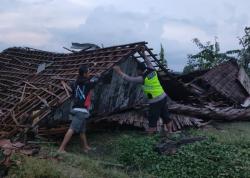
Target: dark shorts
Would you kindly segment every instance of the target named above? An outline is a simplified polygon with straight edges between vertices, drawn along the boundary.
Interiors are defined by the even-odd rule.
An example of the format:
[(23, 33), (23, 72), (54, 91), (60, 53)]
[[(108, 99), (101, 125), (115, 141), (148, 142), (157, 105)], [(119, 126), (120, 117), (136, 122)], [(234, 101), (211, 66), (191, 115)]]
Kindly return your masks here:
[(79, 133), (85, 133), (86, 131), (86, 122), (89, 116), (89, 113), (88, 113), (77, 111), (72, 110), (71, 112), (72, 120), (70, 127), (70, 129), (74, 130), (74, 132)]
[(167, 97), (165, 97), (165, 98), (159, 101), (154, 103), (150, 103), (149, 106), (149, 113), (148, 117), (149, 123), (149, 127), (157, 127), (157, 122), (160, 117), (162, 118), (164, 124), (166, 124), (170, 122), (171, 120), (169, 116), (167, 101)]

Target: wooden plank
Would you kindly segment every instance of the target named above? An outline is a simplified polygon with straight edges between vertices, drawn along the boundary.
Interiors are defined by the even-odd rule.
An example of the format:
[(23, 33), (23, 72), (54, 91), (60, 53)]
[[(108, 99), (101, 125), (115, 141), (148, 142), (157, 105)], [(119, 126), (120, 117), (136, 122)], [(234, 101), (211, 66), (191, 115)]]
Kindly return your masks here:
[(243, 67), (241, 67), (238, 74), (238, 78), (237, 78), (238, 80), (246, 91), (247, 91), (248, 94), (250, 94), (250, 80), (248, 76)]
[(169, 106), (169, 111), (172, 115), (172, 113), (190, 116), (191, 117), (195, 117), (207, 119), (220, 120), (231, 121), (235, 120), (240, 121), (249, 121), (250, 117), (250, 109), (232, 109), (228, 111), (227, 107), (223, 108), (205, 107), (196, 107), (188, 105), (177, 104), (173, 104)]

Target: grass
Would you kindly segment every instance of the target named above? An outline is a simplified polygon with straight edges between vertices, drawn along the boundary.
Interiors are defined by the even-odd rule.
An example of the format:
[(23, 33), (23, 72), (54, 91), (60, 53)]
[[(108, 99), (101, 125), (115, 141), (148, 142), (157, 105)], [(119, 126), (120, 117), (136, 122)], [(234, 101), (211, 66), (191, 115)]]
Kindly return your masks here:
[[(23, 163), (17, 166), (12, 167), (9, 173), (9, 177), (32, 178), (62, 178), (67, 177), (82, 178), (111, 178), (126, 178), (130, 177), (122, 171), (117, 169), (112, 169), (101, 166), (100, 162), (96, 160), (91, 159), (87, 156), (74, 153), (68, 153), (60, 156), (60, 161), (55, 160), (57, 159), (40, 159), (36, 157), (16, 156), (15, 160), (19, 162), (20, 161)], [(56, 155), (56, 151), (50, 153)], [(55, 156), (51, 155), (52, 158)]]
[[(69, 177), (76, 178), (112, 178), (147, 177), (151, 177), (146, 174), (142, 172), (138, 171), (132, 173), (128, 173), (119, 163), (115, 156), (116, 152), (117, 145), (115, 145), (119, 139), (121, 133), (117, 134), (112, 132), (113, 133), (93, 133), (89, 134), (89, 140), (93, 140), (90, 144), (95, 146), (95, 151), (85, 154), (81, 151), (79, 144), (79, 137), (74, 137), (67, 149), (68, 152), (64, 154), (57, 154), (58, 145), (43, 145), (38, 157), (29, 157), (18, 155), (16, 155), (12, 158), (18, 163), (22, 163), (12, 167), (9, 172), (9, 178), (59, 178)], [(41, 159), (41, 157), (45, 157), (47, 159)]]
[[(159, 155), (155, 152), (151, 150), (157, 138), (146, 138), (148, 139), (141, 138), (136, 141), (132, 138), (127, 137), (126, 142), (121, 143), (122, 153), (120, 156), (120, 161), (127, 165), (134, 165), (135, 168), (141, 169), (155, 176), (160, 177), (229, 177), (250, 177), (250, 149), (229, 144), (222, 144), (214, 140), (214, 138), (209, 138), (208, 140), (189, 145), (185, 145), (178, 150), (177, 154), (170, 156), (165, 156)], [(127, 146), (129, 145), (134, 145), (131, 147)]]
[(206, 136), (215, 138), (216, 141), (224, 144), (241, 145), (248, 145), (250, 142), (250, 123), (248, 122), (235, 122), (231, 123), (217, 123), (213, 124), (213, 127), (211, 127), (202, 131), (193, 130), (195, 131), (192, 133), (195, 133), (199, 135), (204, 135)]
[[(90, 142), (96, 149), (87, 155), (81, 152), (79, 141), (77, 137), (73, 139), (68, 148), (68, 153), (59, 156), (56, 151), (59, 145), (44, 145), (39, 156), (33, 157), (29, 157), (17, 155), (13, 158), (17, 164), (10, 169), (8, 177), (47, 178), (67, 177), (102, 178), (116, 178), (139, 177), (143, 178), (164, 177), (240, 177), (250, 177), (250, 122), (237, 123), (228, 123), (224, 124), (216, 123), (212, 126), (202, 130), (192, 129), (184, 132), (193, 136), (205, 136), (209, 139), (205, 141), (181, 147), (175, 155), (169, 156), (162, 156), (153, 151), (153, 147), (159, 140), (160, 136), (147, 136), (135, 131), (122, 131), (94, 133), (88, 134)], [(40, 159), (44, 157), (47, 159)], [(177, 134), (177, 140), (179, 135)]]

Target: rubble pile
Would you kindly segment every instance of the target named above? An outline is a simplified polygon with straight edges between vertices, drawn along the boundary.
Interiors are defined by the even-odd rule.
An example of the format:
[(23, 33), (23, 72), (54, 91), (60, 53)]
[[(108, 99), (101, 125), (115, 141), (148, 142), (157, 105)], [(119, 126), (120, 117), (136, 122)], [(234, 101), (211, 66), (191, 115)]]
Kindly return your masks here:
[(147, 47), (146, 42), (138, 42), (129, 44), (89, 50), (82, 50), (78, 52), (73, 51), (70, 53), (55, 53), (38, 50), (30, 48), (9, 48), (0, 53), (0, 138), (9, 138), (18, 133), (26, 133), (31, 131), (36, 134), (44, 136), (64, 134), (66, 131), (70, 122), (69, 114), (71, 106), (71, 100), (70, 95), (71, 89), (70, 85), (77, 78), (79, 65), (86, 64), (89, 66), (91, 76), (101, 75), (102, 77), (95, 89), (93, 97), (92, 108), (93, 114), (90, 122), (94, 124), (111, 123), (118, 123), (122, 125), (132, 125), (138, 127), (147, 127), (147, 107), (140, 87), (121, 79), (113, 72), (112, 67), (117, 64), (128, 74), (134, 76), (137, 74), (136, 69), (137, 61), (143, 61), (144, 57), (141, 52), (142, 47), (146, 49), (146, 54), (154, 65), (158, 70), (160, 81), (169, 98), (169, 107), (170, 117), (174, 120), (173, 130), (179, 130), (185, 127), (200, 127), (206, 124), (210, 120), (223, 120), (227, 121), (238, 120), (249, 120), (250, 112), (248, 108), (250, 104), (250, 80), (243, 68), (239, 67), (236, 61), (229, 61), (219, 65), (209, 70), (198, 71), (187, 74), (177, 74), (168, 70), (165, 66), (160, 63), (151, 49)]
[(101, 75), (103, 77), (100, 85), (96, 87), (94, 109), (96, 117), (101, 117), (105, 115), (109, 115), (122, 109), (133, 108), (139, 101), (141, 91), (130, 84), (120, 82), (120, 85), (117, 85), (118, 77), (112, 77), (112, 67), (117, 64), (122, 64), (124, 69), (136, 71), (136, 59), (139, 60), (143, 57), (140, 52), (141, 47), (145, 46), (149, 56), (154, 56), (150, 49), (146, 47), (146, 42), (135, 43), (98, 49), (61, 54), (49, 52), (28, 48), (9, 48), (0, 53), (0, 126), (0, 138), (8, 138), (20, 132), (24, 132), (31, 130), (38, 132), (41, 125), (51, 129), (51, 127), (57, 127), (69, 122), (70, 94), (71, 89), (70, 85), (77, 77), (79, 66), (84, 64), (89, 66), (91, 76)]
[(236, 61), (228, 61), (217, 66), (210, 70), (193, 72), (185, 75), (181, 75), (176, 78), (175, 82), (179, 84), (176, 91), (174, 88), (175, 86), (168, 86), (168, 82), (171, 85), (173, 79), (166, 76), (163, 76), (162, 82), (164, 83), (167, 91), (169, 90), (170, 95), (174, 101), (169, 107), (170, 112), (172, 113), (184, 115), (190, 117), (194, 117), (199, 118), (205, 120), (222, 120), (226, 121), (241, 120), (249, 120), (249, 111), (248, 107), (250, 103), (249, 96), (250, 93), (249, 90), (250, 81), (248, 76), (243, 68), (239, 67)]

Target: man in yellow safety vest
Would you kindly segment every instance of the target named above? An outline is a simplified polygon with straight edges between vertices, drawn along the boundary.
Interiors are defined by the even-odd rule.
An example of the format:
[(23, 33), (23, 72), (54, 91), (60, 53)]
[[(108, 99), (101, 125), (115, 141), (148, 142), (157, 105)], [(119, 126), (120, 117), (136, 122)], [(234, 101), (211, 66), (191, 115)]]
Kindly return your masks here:
[(149, 122), (149, 126), (147, 130), (148, 133), (153, 133), (157, 131), (157, 122), (160, 116), (162, 118), (165, 130), (167, 129), (168, 132), (172, 132), (172, 122), (169, 116), (167, 104), (167, 96), (160, 83), (156, 70), (145, 54), (145, 49), (143, 46), (142, 50), (142, 54), (143, 53), (146, 65), (143, 63), (139, 62), (137, 66), (137, 68), (139, 76), (135, 77), (129, 76), (123, 72), (122, 71), (119, 66), (114, 66), (113, 69), (124, 79), (128, 81), (137, 83), (142, 84), (143, 91), (146, 96), (148, 100), (149, 106), (149, 113), (148, 118)]

